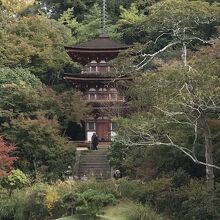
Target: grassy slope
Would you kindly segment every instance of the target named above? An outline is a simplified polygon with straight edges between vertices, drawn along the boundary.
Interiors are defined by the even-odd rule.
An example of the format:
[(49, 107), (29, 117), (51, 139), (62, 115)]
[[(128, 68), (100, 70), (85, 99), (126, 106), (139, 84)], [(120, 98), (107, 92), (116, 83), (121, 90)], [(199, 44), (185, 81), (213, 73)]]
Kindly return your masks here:
[[(105, 212), (105, 215), (100, 215), (98, 219), (101, 220), (127, 220), (126, 216), (127, 210), (129, 210), (131, 207), (131, 203), (129, 202), (120, 202), (122, 203), (118, 204), (115, 206), (106, 207), (103, 211)], [(82, 220), (72, 216), (74, 217), (67, 217), (59, 219), (60, 220)]]

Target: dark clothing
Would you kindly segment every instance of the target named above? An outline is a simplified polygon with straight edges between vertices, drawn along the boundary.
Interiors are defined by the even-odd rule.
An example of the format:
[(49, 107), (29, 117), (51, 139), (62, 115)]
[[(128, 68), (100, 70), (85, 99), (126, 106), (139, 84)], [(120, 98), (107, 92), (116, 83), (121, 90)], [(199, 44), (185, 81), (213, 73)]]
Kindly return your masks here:
[(92, 150), (99, 150), (97, 148), (99, 141), (97, 135), (93, 134), (91, 139), (92, 145)]

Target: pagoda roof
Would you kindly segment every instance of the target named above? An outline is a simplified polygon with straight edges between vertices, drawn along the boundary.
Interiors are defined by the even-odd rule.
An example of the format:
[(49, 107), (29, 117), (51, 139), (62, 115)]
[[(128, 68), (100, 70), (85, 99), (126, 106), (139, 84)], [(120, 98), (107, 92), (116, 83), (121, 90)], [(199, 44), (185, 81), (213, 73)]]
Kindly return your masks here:
[(90, 41), (69, 47), (64, 47), (67, 49), (84, 50), (93, 50), (91, 51), (98, 50), (115, 50), (126, 49), (130, 46), (111, 40), (108, 35), (100, 35), (99, 37), (93, 40), (90, 40)]
[(117, 76), (112, 76), (108, 75), (106, 76), (102, 74), (70, 74), (66, 73), (64, 77), (64, 79), (72, 81), (111, 81), (128, 80), (132, 80), (132, 77), (128, 76), (121, 76), (115, 77)]

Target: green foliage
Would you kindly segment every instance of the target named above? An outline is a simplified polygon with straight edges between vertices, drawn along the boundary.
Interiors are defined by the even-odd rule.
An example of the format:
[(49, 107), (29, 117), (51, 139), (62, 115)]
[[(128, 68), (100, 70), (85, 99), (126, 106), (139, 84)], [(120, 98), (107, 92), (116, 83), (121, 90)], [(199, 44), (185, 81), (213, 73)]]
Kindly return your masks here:
[(150, 206), (140, 204), (136, 204), (132, 207), (133, 208), (129, 210), (127, 214), (128, 216), (128, 220), (135, 220), (133, 219), (138, 220), (165, 220), (165, 218), (160, 216), (154, 212), (151, 208), (148, 207)]
[(160, 179), (149, 181), (145, 183), (140, 181), (133, 181), (124, 179), (120, 180), (119, 184), (118, 189), (122, 197), (125, 198), (130, 199), (137, 202), (142, 202), (144, 205), (145, 203), (154, 204), (154, 206), (157, 206), (162, 205), (168, 194), (169, 190), (172, 186), (172, 182), (171, 178), (160, 178)]
[(1, 44), (0, 51), (0, 56), (1, 66), (14, 67), (12, 68), (21, 66), (24, 68), (29, 68), (31, 72), (37, 74), (57, 72), (61, 71), (66, 65), (70, 63), (70, 59), (67, 55), (63, 47), (64, 41), (65, 32), (61, 33), (60, 24), (52, 20), (47, 19), (41, 16), (32, 16), (30, 17), (23, 17), (19, 19), (8, 22), (4, 29), (0, 31), (0, 37), (3, 43)]
[(90, 189), (86, 191), (85, 191), (82, 193), (76, 193), (75, 195), (76, 209), (76, 213), (80, 214), (84, 214), (86, 215), (95, 217), (98, 212), (99, 212), (101, 208), (109, 204), (111, 204), (115, 202), (115, 200), (114, 195), (101, 193), (95, 190)]
[[(67, 8), (74, 7), (74, 14), (76, 17), (80, 22), (84, 19), (86, 14), (88, 14), (90, 9), (93, 5), (98, 3), (100, 5), (102, 4), (102, 0), (83, 0), (85, 1), (77, 0), (73, 1), (67, 0), (63, 0), (61, 3), (59, 0), (55, 0), (51, 2), (50, 0), (42, 0), (38, 1), (42, 4), (35, 5), (35, 8), (37, 5), (37, 8), (44, 12), (49, 14), (50, 17), (54, 18), (58, 18), (60, 14), (65, 11), (69, 9)], [(132, 2), (135, 2), (135, 0), (120, 0), (118, 1), (107, 1), (108, 17), (114, 20), (115, 21), (118, 17), (120, 13), (119, 7), (121, 6), (121, 5), (127, 8), (129, 7)], [(145, 1), (147, 0), (142, 0)]]
[(115, 182), (111, 180), (104, 181), (102, 182), (98, 182), (95, 180), (92, 179), (84, 182), (79, 182), (81, 183), (77, 184), (77, 190), (82, 193), (82, 192), (86, 191), (90, 189), (92, 189), (96, 191), (98, 191), (105, 194), (111, 194), (118, 198), (119, 195), (117, 185), (115, 185)]
[(190, 184), (182, 187), (176, 192), (177, 197), (181, 202), (181, 206), (178, 214), (177, 210), (175, 210), (175, 214), (178, 219), (178, 217), (185, 220), (191, 218), (204, 220), (207, 219), (218, 219), (220, 215), (218, 208), (218, 207), (220, 203), (220, 198), (218, 193), (214, 196), (208, 191), (206, 185), (204, 184), (200, 181), (191, 181)]
[[(1, 116), (0, 114), (1, 132), (5, 134), (6, 138), (17, 145), (19, 159), (18, 164), (22, 170), (30, 171), (35, 171), (36, 176), (38, 172), (43, 175), (47, 174), (47, 178), (58, 178), (68, 165), (73, 163), (74, 159), (74, 147), (69, 145), (67, 139), (61, 135), (62, 130), (64, 129), (69, 120), (79, 122), (85, 115), (87, 111), (84, 104), (80, 100), (80, 96), (71, 91), (60, 94), (56, 94), (53, 90), (41, 86), (38, 90), (34, 90), (27, 87), (7, 84), (1, 87), (0, 91), (1, 97), (0, 108)], [(59, 124), (58, 119), (63, 122), (63, 127)]]
[[(73, 37), (74, 38), (72, 43), (74, 44), (78, 44), (93, 39), (98, 36), (99, 36), (101, 27), (101, 9), (98, 4), (94, 4), (89, 11), (85, 16), (83, 21), (81, 22), (77, 21), (76, 17), (74, 15), (74, 8), (70, 8), (62, 14), (59, 20), (60, 23), (71, 29)], [(116, 27), (113, 25), (108, 25), (108, 29), (107, 31), (110, 37), (112, 37), (118, 39), (120, 36), (120, 34), (116, 32)]]
[[(128, 199), (132, 201), (130, 211), (126, 211), (127, 219), (161, 219), (161, 217), (152, 210), (157, 210), (158, 213), (162, 213), (169, 219), (177, 219), (184, 220), (193, 218), (202, 220), (209, 219), (219, 219), (219, 210), (218, 210), (220, 199), (219, 188), (219, 184), (216, 185), (216, 189), (214, 194), (210, 194), (207, 189), (205, 184), (200, 180), (193, 180), (183, 186), (176, 188), (172, 183), (171, 178), (163, 178), (147, 182), (134, 181), (123, 179), (119, 181), (107, 181), (108, 183), (91, 182), (86, 185), (91, 188), (86, 188), (84, 182), (60, 182), (51, 185), (39, 183), (25, 189), (17, 190), (13, 192), (10, 199), (4, 191), (0, 191), (0, 218), (4, 220), (13, 219), (19, 220), (28, 219), (32, 220), (49, 219), (55, 219), (63, 216), (67, 216), (78, 213), (82, 217), (88, 218), (95, 215), (105, 206), (115, 204), (115, 197), (110, 193), (108, 188), (115, 188), (113, 191), (117, 192), (117, 197), (121, 196), (123, 200)], [(81, 188), (82, 183), (84, 186)]]
[(18, 13), (23, 11), (27, 8), (31, 6), (33, 3), (34, 5), (35, 0), (18, 0), (20, 1), (14, 0), (1, 0), (3, 6), (8, 10), (14, 13)]
[(16, 189), (20, 189), (30, 184), (29, 179), (27, 177), (21, 170), (17, 169), (16, 170), (12, 170), (8, 176), (4, 177), (1, 181), (1, 185), (9, 191), (9, 192), (11, 196), (12, 191)]
[[(210, 26), (219, 22), (219, 11), (220, 9), (218, 4), (214, 4), (210, 5), (209, 3), (202, 1), (197, 1), (181, 0), (177, 1), (171, 0), (166, 0), (161, 3), (158, 3), (150, 7), (150, 14), (146, 21), (151, 23), (146, 23), (146, 25), (155, 24), (147, 27), (152, 31), (154, 30), (156, 31), (161, 30), (168, 30), (172, 28), (177, 30), (177, 36), (180, 37), (183, 33), (185, 37), (189, 35), (192, 36), (193, 34), (190, 29), (195, 29), (195, 34), (199, 34), (197, 32), (206, 31), (201, 29), (205, 24)], [(162, 19), (160, 20), (156, 18)]]
[[(173, 180), (166, 178), (163, 178), (155, 180), (144, 183), (144, 182), (122, 180), (118, 183), (119, 185), (119, 192), (121, 193), (122, 197), (131, 199), (133, 201), (140, 202), (143, 204), (147, 204), (151, 206), (160, 213), (163, 213), (174, 217), (174, 219), (179, 219), (184, 220), (193, 217), (196, 219), (218, 219), (220, 214), (217, 208), (219, 205), (220, 200), (218, 189), (217, 187), (215, 196), (209, 193), (205, 184), (200, 180), (194, 180), (189, 183), (187, 183), (183, 186), (175, 188), (176, 186), (173, 185)], [(146, 214), (143, 207), (140, 207), (141, 211), (132, 213), (136, 215), (141, 214)]]
[[(121, 170), (124, 176), (127, 176), (131, 178), (146, 180), (150, 180), (154, 178), (160, 177), (164, 175), (164, 173), (169, 173), (178, 172), (181, 177), (181, 172), (182, 172), (184, 180), (184, 173), (187, 175), (199, 177), (204, 176), (204, 170), (200, 167), (196, 165), (186, 156), (177, 150), (166, 146), (162, 147), (152, 146), (153, 147), (139, 146), (137, 147), (124, 145), (116, 141), (112, 143), (109, 154), (110, 164), (114, 167)], [(176, 180), (177, 182), (180, 180)]]
[(145, 17), (144, 14), (140, 13), (136, 5), (134, 4), (133, 3), (129, 9), (126, 9), (122, 7), (120, 8), (121, 10), (120, 20), (118, 22), (119, 25), (133, 25), (133, 24), (141, 22)]
[(39, 79), (37, 77), (30, 73), (31, 72), (27, 69), (17, 68), (13, 69), (7, 68), (0, 68), (0, 85), (3, 86), (5, 85), (3, 84), (14, 84), (22, 86), (26, 86), (35, 89), (41, 85), (41, 83)]
[(74, 160), (75, 150), (68, 142), (66, 138), (60, 136), (59, 126), (56, 120), (50, 120), (40, 116), (35, 119), (24, 119), (20, 118), (12, 120), (12, 128), (7, 134), (7, 138), (16, 143), (19, 151), (18, 154), (19, 159), (18, 162), (21, 167), (24, 160), (27, 167), (23, 167), (21, 168), (34, 171), (36, 175), (40, 174), (46, 176), (50, 179), (56, 179), (60, 177), (68, 164), (72, 164)]
[(89, 189), (83, 192), (77, 191), (73, 184), (66, 182), (62, 183), (58, 183), (51, 185), (39, 183), (27, 188), (13, 192), (10, 199), (7, 198), (3, 192), (0, 192), (0, 206), (1, 204), (0, 213), (0, 218), (4, 220), (11, 218), (16, 220), (31, 219), (39, 220), (44, 219), (54, 219), (58, 218), (62, 216), (66, 216), (74, 214), (78, 214), (82, 216), (86, 215), (87, 217), (92, 216), (94, 217), (100, 209), (109, 204), (115, 204), (115, 198), (112, 194), (108, 193), (104, 193), (93, 189)]
[[(203, 146), (205, 146), (205, 132), (208, 127), (204, 127), (203, 121), (205, 117), (208, 122), (210, 129), (212, 129), (212, 120), (217, 122), (219, 119), (216, 113), (219, 105), (219, 87), (220, 83), (219, 78), (219, 59), (214, 51), (218, 51), (219, 44), (217, 39), (215, 46), (209, 50), (209, 59), (204, 51), (196, 54), (191, 62), (190, 70), (176, 62), (165, 64), (156, 71), (149, 72), (136, 79), (133, 87), (130, 88), (130, 95), (135, 113), (129, 118), (118, 120), (119, 125), (119, 134), (116, 140), (123, 146), (124, 144), (129, 150), (125, 151), (124, 161), (128, 162), (131, 157), (134, 166), (138, 164), (135, 160), (143, 159), (139, 164), (149, 168), (154, 168), (157, 162), (149, 163), (150, 157), (148, 153), (154, 151), (150, 150), (153, 148), (159, 152), (164, 152), (159, 149), (168, 147), (175, 148), (185, 153), (193, 162), (200, 163), (197, 161), (204, 161), (205, 153)], [(158, 163), (163, 162), (167, 153), (163, 153)], [(166, 167), (166, 162), (164, 167), (160, 166), (162, 171)], [(213, 130), (213, 138), (217, 132)], [(197, 176), (198, 173), (191, 173)], [(197, 165), (196, 169), (200, 168)], [(195, 125), (197, 130), (195, 132)], [(218, 142), (218, 138), (215, 140)]]
[(123, 37), (123, 38), (126, 43), (128, 44), (132, 44), (136, 42), (142, 43), (145, 41), (146, 37), (146, 31), (144, 31), (141, 24), (146, 18), (146, 17), (144, 14), (144, 12), (139, 10), (136, 4), (132, 4), (130, 8), (129, 9), (123, 8), (125, 7), (120, 7), (121, 12), (120, 17), (117, 22), (116, 26), (120, 34), (121, 32)]

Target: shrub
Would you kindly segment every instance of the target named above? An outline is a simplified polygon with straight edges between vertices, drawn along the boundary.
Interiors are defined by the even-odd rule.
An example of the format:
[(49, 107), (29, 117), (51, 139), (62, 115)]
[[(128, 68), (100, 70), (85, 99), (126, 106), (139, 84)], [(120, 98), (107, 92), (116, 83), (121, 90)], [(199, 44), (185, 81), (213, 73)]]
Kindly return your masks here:
[(44, 201), (45, 201), (46, 193), (46, 189), (42, 188), (38, 188), (40, 189), (35, 189), (30, 193), (29, 197), (28, 197), (24, 207), (23, 208), (24, 215), (24, 219), (32, 219), (36, 220), (47, 219), (50, 215), (49, 209), (48, 208)]
[(20, 189), (26, 186), (30, 183), (28, 178), (27, 177), (21, 170), (17, 169), (12, 171), (11, 172), (8, 176), (7, 176), (2, 179), (1, 184), (2, 186), (8, 190), (10, 195), (11, 195), (12, 191), (16, 189)]
[(120, 193), (118, 189), (118, 182), (114, 180), (109, 180), (101, 182), (97, 182), (95, 179), (91, 179), (91, 180), (83, 182), (78, 182), (77, 187), (77, 191), (83, 192), (89, 189), (92, 189), (101, 192), (101, 193), (112, 194), (117, 198), (120, 196)]
[(11, 204), (11, 199), (9, 199), (8, 194), (6, 192), (2, 191), (1, 190), (0, 197), (0, 219), (3, 220), (12, 220), (13, 218), (13, 212), (14, 214), (13, 206)]
[(177, 209), (175, 214), (176, 218), (179, 218), (184, 220), (193, 219), (203, 220), (214, 219), (220, 219), (220, 213), (219, 211), (220, 199), (219, 195), (216, 190), (216, 194), (212, 193), (209, 192), (206, 185), (201, 181), (196, 180), (192, 180), (189, 184), (180, 188), (176, 193), (182, 202), (181, 207), (178, 211)]
[(133, 206), (131, 211), (131, 208), (127, 214), (128, 216), (128, 220), (165, 220), (165, 218), (160, 216), (153, 211), (149, 206), (140, 204), (134, 204), (134, 206)]
[(64, 208), (65, 213), (62, 214), (68, 215), (77, 214), (81, 215), (85, 215), (89, 217), (95, 217), (98, 212), (99, 212), (101, 208), (109, 204), (112, 204), (116, 202), (115, 198), (112, 194), (108, 194), (97, 191), (92, 189), (89, 189), (83, 192), (70, 192), (62, 197), (62, 205)]
[(139, 181), (134, 181), (123, 179), (119, 181), (119, 191), (123, 198), (127, 198), (132, 200), (135, 201), (143, 203), (143, 204), (148, 203), (152, 204), (154, 206), (160, 206), (160, 203), (166, 202), (167, 200), (167, 194), (169, 194), (172, 186), (171, 179), (169, 178), (160, 178), (162, 179), (153, 180), (146, 183)]
[(176, 170), (172, 175), (172, 182), (175, 188), (176, 187), (180, 187), (186, 185), (190, 182), (190, 175), (184, 170), (180, 168)]
[(143, 192), (144, 183), (140, 181), (130, 180), (124, 179), (120, 179), (122, 180), (117, 181), (119, 194), (123, 197), (122, 198), (130, 199), (134, 201), (139, 201), (142, 196)]

